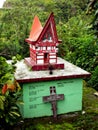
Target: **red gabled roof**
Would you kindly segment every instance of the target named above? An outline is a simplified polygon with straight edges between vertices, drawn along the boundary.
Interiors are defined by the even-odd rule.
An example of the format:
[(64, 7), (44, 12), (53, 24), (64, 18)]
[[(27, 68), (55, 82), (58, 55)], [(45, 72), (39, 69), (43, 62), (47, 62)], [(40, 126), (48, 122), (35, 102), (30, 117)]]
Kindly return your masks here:
[(53, 40), (56, 44), (58, 41), (58, 39), (56, 29), (54, 17), (53, 13), (51, 13), (47, 21), (46, 22), (46, 23), (40, 35), (39, 36), (37, 41), (40, 42), (41, 40), (44, 36), (48, 29), (49, 27), (52, 33)]
[(33, 41), (36, 41), (38, 38), (43, 28), (40, 22), (38, 17), (36, 16), (35, 16), (32, 26), (29, 38), (30, 39)]
[(35, 16), (33, 22), (30, 33), (28, 40), (27, 38), (26, 41), (32, 43), (30, 42), (35, 42), (38, 38), (40, 34), (41, 33), (43, 28), (39, 19), (37, 16)]
[(53, 13), (51, 13), (47, 21), (46, 22), (45, 26), (43, 28), (37, 16), (35, 16), (32, 26), (30, 34), (28, 39), (26, 39), (26, 43), (27, 42), (31, 44), (36, 44), (37, 42), (37, 44), (42, 41), (42, 40), (47, 32), (47, 30), (50, 30), (52, 34), (53, 41), (54, 43), (58, 43), (59, 42), (58, 39), (56, 29), (54, 17)]

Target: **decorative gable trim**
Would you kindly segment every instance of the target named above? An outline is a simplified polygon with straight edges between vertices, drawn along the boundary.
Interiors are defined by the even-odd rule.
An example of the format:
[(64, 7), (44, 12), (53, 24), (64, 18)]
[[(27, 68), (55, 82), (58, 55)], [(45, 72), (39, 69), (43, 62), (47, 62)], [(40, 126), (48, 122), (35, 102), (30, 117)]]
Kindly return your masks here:
[(47, 35), (47, 31), (50, 31), (52, 38), (53, 39), (49, 39), (53, 41), (52, 43), (56, 43), (54, 44), (58, 43), (58, 38), (56, 29), (54, 17), (53, 13), (51, 13), (47, 21), (46, 22), (45, 26), (44, 26), (42, 31), (38, 38), (37, 43), (39, 42), (40, 43), (44, 37), (45, 35), (46, 33)]

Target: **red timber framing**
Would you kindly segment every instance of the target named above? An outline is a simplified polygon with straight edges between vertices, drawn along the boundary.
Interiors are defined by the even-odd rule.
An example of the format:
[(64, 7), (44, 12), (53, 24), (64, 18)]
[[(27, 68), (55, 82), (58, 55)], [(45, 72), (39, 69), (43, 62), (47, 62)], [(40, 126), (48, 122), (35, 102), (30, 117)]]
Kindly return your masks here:
[(36, 64), (36, 53), (30, 46), (30, 56), (35, 64)]
[(58, 50), (57, 47), (61, 41), (57, 39), (59, 38), (58, 37), (57, 35), (55, 22), (53, 13), (51, 13), (47, 21), (46, 22), (44, 27), (43, 28), (37, 16), (35, 16), (32, 26), (30, 34), (28, 39), (26, 39), (26, 42), (28, 42), (30, 46), (30, 56), (29, 58), (25, 58), (26, 63), (30, 66), (31, 66), (33, 70), (44, 70), (49, 69), (49, 66), (50, 64), (54, 66), (55, 69), (64, 69), (64, 65), (62, 62), (61, 65), (57, 61), (57, 54)]

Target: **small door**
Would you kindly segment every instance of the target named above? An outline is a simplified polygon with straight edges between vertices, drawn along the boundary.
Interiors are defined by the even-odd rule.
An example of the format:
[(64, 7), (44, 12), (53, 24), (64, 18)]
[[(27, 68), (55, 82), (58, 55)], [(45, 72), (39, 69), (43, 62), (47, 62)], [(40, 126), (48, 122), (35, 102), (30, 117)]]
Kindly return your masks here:
[(49, 63), (49, 53), (44, 53), (44, 63)]

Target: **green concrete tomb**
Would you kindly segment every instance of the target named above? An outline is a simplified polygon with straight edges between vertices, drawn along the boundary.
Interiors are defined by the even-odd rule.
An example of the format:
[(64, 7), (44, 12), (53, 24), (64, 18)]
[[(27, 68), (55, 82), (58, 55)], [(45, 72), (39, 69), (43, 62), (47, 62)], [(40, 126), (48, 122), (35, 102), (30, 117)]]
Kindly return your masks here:
[(57, 114), (63, 114), (82, 110), (82, 96), (83, 78), (90, 77), (90, 73), (58, 57), (58, 62), (63, 63), (64, 63), (65, 68), (63, 69), (53, 70), (53, 75), (49, 74), (49, 70), (39, 71), (34, 71), (30, 70), (23, 60), (17, 63), (16, 65), (17, 67), (15, 75), (16, 80), (22, 85), (22, 92), (23, 94), (22, 99), (24, 103), (24, 104), (21, 109), (22, 114), (24, 118), (29, 118), (38, 117), (49, 116), (53, 115), (51, 108), (51, 103), (47, 102), (43, 102), (43, 97), (46, 96), (50, 95), (50, 88), (51, 86), (55, 86), (56, 90), (56, 94), (64, 94), (64, 100), (58, 100), (57, 103)]

